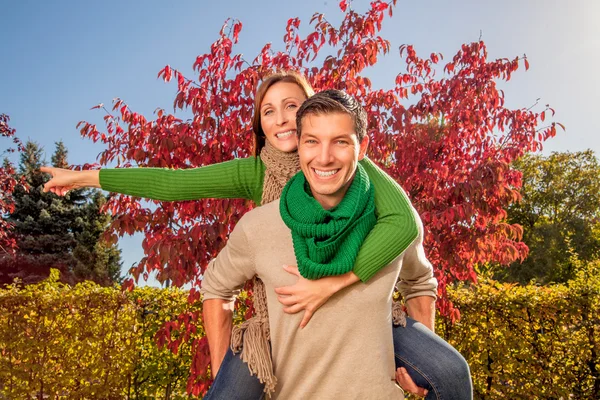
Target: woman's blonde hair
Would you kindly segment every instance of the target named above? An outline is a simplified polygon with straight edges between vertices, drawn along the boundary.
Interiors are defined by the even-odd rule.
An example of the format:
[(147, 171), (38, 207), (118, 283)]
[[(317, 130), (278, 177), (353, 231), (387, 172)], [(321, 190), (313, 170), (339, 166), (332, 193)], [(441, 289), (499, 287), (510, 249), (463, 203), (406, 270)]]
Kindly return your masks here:
[(266, 76), (258, 88), (255, 96), (254, 111), (252, 122), (253, 126), (254, 140), (254, 155), (258, 156), (262, 148), (264, 147), (266, 138), (261, 125), (261, 115), (260, 110), (261, 104), (269, 88), (275, 84), (281, 82), (295, 83), (301, 88), (307, 98), (311, 97), (314, 93), (312, 86), (308, 82), (306, 78), (301, 74), (295, 71), (287, 70), (281, 70)]

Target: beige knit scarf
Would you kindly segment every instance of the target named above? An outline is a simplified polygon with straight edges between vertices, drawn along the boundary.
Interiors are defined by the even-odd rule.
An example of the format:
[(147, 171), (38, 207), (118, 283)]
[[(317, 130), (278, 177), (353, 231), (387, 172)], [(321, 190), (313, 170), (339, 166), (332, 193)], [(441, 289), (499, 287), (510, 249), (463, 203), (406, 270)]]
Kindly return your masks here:
[[(256, 275), (253, 279), (253, 298), (255, 315), (240, 325), (233, 328), (231, 343), (231, 347), (234, 352), (241, 352), (241, 359), (248, 364), (251, 373), (256, 376), (265, 386), (264, 390), (268, 395), (274, 391), (277, 382), (274, 375), (270, 347), (270, 335), (266, 294), (264, 284)], [(300, 170), (300, 166), (297, 152), (285, 153), (276, 149), (267, 141), (260, 154), (260, 158), (266, 166), (261, 203), (263, 205), (280, 198), (282, 190), (288, 181)]]
[[(265, 386), (264, 391), (268, 395), (274, 392), (277, 381), (273, 371), (270, 343), (270, 334), (266, 293), (264, 285), (256, 275), (253, 279), (253, 299), (255, 315), (240, 325), (233, 328), (231, 342), (231, 349), (236, 353), (240, 353), (241, 359), (248, 364), (250, 372), (258, 378)], [(267, 141), (260, 154), (260, 158), (266, 166), (261, 203), (263, 205), (280, 198), (283, 189), (286, 184), (300, 169), (300, 165), (297, 151), (285, 153), (276, 149)], [(395, 301), (392, 310), (393, 324), (405, 326), (405, 314), (400, 302)]]

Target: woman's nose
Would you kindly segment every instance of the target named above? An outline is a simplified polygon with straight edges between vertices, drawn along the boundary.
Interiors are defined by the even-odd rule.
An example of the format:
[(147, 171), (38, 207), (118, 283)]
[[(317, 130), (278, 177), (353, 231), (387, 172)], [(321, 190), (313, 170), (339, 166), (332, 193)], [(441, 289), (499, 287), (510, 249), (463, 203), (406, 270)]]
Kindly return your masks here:
[(282, 110), (277, 113), (277, 122), (276, 120), (277, 125), (283, 125), (289, 121), (289, 119), (285, 112)]

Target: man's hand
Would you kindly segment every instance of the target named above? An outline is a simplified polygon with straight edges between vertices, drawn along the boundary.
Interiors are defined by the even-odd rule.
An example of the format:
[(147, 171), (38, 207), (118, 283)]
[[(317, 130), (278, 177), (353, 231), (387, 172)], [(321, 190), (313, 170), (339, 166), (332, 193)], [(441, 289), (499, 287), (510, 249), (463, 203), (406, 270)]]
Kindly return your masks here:
[(40, 171), (51, 175), (52, 177), (44, 186), (43, 192), (51, 192), (61, 196), (63, 196), (70, 190), (85, 187), (100, 187), (98, 170), (76, 171), (65, 169), (44, 166), (40, 168)]
[(406, 370), (405, 368), (401, 367), (396, 370), (396, 379), (398, 383), (402, 388), (406, 392), (420, 396), (426, 397), (428, 391), (425, 389), (417, 386)]
[(283, 311), (290, 314), (294, 314), (304, 310), (304, 315), (299, 327), (302, 328), (306, 326), (314, 314), (334, 293), (360, 280), (353, 272), (338, 276), (326, 277), (314, 280), (309, 280), (301, 276), (296, 266), (284, 266), (285, 271), (297, 276), (298, 280), (294, 285), (276, 288), (275, 291), (281, 304), (285, 306)]

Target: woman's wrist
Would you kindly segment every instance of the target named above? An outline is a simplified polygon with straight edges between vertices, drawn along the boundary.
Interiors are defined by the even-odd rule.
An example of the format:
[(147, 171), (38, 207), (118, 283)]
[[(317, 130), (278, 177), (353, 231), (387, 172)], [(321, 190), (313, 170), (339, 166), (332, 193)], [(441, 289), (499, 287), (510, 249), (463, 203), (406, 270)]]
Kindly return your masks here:
[(334, 290), (334, 293), (347, 287), (361, 280), (358, 277), (354, 272), (351, 271), (349, 272), (338, 276), (330, 277), (334, 280), (332, 286)]
[(76, 180), (76, 185), (79, 187), (88, 187), (101, 188), (99, 177), (100, 170), (86, 170), (77, 172), (78, 176)]

